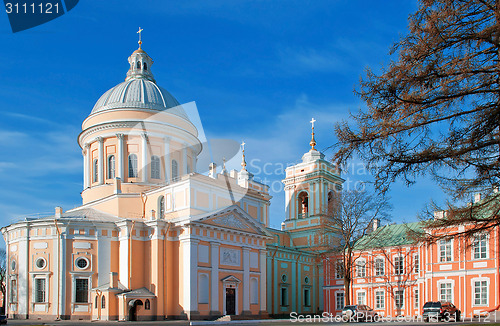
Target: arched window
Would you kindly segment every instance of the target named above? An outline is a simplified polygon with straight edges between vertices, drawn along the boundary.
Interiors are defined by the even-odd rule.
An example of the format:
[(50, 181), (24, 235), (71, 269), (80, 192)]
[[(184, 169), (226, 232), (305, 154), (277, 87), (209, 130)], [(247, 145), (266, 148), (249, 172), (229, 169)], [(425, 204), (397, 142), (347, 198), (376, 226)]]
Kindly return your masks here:
[(334, 196), (332, 191), (331, 190), (328, 194), (327, 203), (327, 211), (328, 213), (332, 213), (333, 211), (334, 200)]
[(115, 177), (115, 157), (116, 156), (112, 155), (108, 157), (108, 176), (107, 174), (108, 179), (114, 179)]
[(101, 302), (101, 307), (103, 310), (106, 306), (106, 299), (104, 295), (102, 295)]
[(160, 219), (164, 218), (165, 210), (165, 198), (164, 196), (160, 196), (158, 200), (158, 219)]
[(300, 218), (304, 218), (308, 217), (308, 196), (307, 192), (303, 191), (305, 192), (301, 192), (298, 197), (298, 217)]
[(146, 72), (147, 70), (147, 64), (145, 61), (143, 64), (143, 68)]
[(150, 303), (149, 299), (146, 299), (145, 301), (144, 308), (145, 306), (145, 310), (150, 310)]
[(251, 278), (250, 281), (250, 304), (258, 304), (258, 282), (257, 278)]
[(95, 309), (98, 309), (99, 299), (98, 295), (96, 295), (95, 300)]
[(138, 164), (137, 159), (137, 155), (133, 154), (130, 154), (128, 158), (129, 172), (128, 178), (137, 178), (138, 174), (137, 169)]
[(154, 179), (160, 179), (160, 158), (157, 156), (152, 156), (151, 159), (151, 178)]
[(178, 164), (176, 160), (172, 160), (172, 166), (171, 164), (172, 174), (172, 181), (176, 181), (179, 176), (178, 171)]
[(99, 160), (95, 159), (93, 161), (93, 182), (98, 182), (98, 161)]
[(198, 299), (198, 303), (202, 304), (206, 304), (209, 303), (209, 282), (208, 275), (206, 274), (200, 274), (199, 277), (198, 291), (199, 291)]
[(141, 69), (141, 65), (139, 61), (137, 61), (137, 66), (136, 64), (137, 69)]

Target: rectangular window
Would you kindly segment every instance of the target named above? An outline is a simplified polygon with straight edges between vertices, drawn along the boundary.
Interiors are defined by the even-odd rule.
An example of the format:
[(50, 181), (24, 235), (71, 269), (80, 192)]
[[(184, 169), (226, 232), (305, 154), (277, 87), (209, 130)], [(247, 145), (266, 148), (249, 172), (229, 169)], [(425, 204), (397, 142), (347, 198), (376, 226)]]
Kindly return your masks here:
[(439, 295), (440, 301), (451, 302), (452, 302), (452, 284), (450, 283), (441, 283), (440, 286), (440, 291)]
[(12, 279), (11, 281), (10, 288), (10, 302), (12, 303), (16, 303), (17, 301), (17, 281), (16, 279)]
[(474, 305), (477, 306), (484, 306), (488, 304), (488, 290), (487, 281), (475, 281), (474, 284)]
[(344, 292), (336, 292), (336, 310), (342, 310), (344, 307)]
[(397, 290), (394, 292), (395, 304), (395, 308), (398, 309), (402, 309), (404, 305), (404, 290)]
[(473, 244), (474, 259), (483, 259), (487, 258), (487, 235), (485, 234), (480, 234), (475, 237)]
[(288, 306), (288, 289), (286, 287), (282, 287), (281, 290), (281, 306)]
[(382, 258), (376, 258), (375, 261), (375, 274), (376, 276), (380, 276), (385, 274), (384, 259)]
[(383, 291), (376, 291), (375, 294), (375, 309), (385, 309), (385, 292)]
[(396, 275), (400, 275), (404, 274), (404, 257), (400, 256), (394, 258), (394, 270)]
[(452, 255), (451, 257), (452, 251), (451, 244), (451, 240), (440, 240), (439, 245), (439, 250), (440, 262), (448, 262), (452, 260)]
[(45, 301), (46, 295), (45, 296), (46, 283), (45, 285), (46, 279), (44, 278), (36, 278), (35, 281), (35, 302), (38, 303), (43, 303), (47, 301)]
[(414, 289), (414, 307), (415, 309), (419, 309), (419, 291), (418, 289)]
[(414, 272), (417, 273), (420, 271), (420, 261), (418, 253), (417, 255), (414, 255)]
[(306, 288), (305, 290), (304, 288), (304, 306), (306, 307), (310, 307), (310, 289)]
[(363, 260), (361, 260), (357, 262), (357, 277), (363, 278), (366, 277), (366, 262)]
[(88, 291), (89, 287), (88, 284), (89, 280), (87, 279), (75, 279), (75, 303), (88, 303)]
[(366, 292), (357, 292), (357, 304), (360, 305), (366, 305)]
[(337, 260), (336, 267), (336, 275), (335, 275), (337, 279), (342, 279), (344, 276), (344, 268), (343, 261), (341, 260)]

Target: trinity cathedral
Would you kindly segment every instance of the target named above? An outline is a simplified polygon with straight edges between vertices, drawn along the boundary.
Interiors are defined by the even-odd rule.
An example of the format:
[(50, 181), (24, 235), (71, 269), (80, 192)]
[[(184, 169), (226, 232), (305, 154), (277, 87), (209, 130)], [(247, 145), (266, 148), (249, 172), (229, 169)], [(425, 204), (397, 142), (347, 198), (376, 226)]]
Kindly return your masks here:
[(158, 85), (151, 71), (153, 60), (140, 46), (128, 59), (129, 68), (124, 81), (104, 93), (84, 121), (78, 139), (84, 161), (82, 206), (66, 211), (56, 206), (54, 216), (35, 219), (28, 218), (0, 229), (7, 243), (6, 312), (10, 318), (31, 319), (119, 320), (211, 319), (226, 315), (236, 315), (242, 318), (263, 318), (268, 316), (287, 315), (291, 312), (314, 313), (323, 311), (323, 256), (330, 238), (325, 216), (334, 192), (343, 186), (339, 171), (316, 150), (313, 131), (310, 150), (302, 156), (302, 162), (286, 169), (285, 186), (285, 215), (280, 231), (269, 227), (270, 187), (255, 180), (246, 167), (244, 151), (240, 170), (227, 171), (224, 165), (219, 173), (215, 164), (211, 164), (207, 175), (197, 173), (197, 160), (202, 148), (197, 129), (180, 103), (167, 91)]

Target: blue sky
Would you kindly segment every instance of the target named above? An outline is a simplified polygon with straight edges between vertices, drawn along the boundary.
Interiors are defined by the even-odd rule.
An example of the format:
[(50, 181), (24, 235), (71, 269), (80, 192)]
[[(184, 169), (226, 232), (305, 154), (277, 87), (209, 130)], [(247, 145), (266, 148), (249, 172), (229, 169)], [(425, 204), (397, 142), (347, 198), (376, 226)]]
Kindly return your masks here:
[[(170, 91), (182, 103), (196, 101), (206, 137), (245, 140), (249, 169), (255, 172), (266, 163), (271, 175), (257, 175), (274, 186), (271, 214), (271, 225), (277, 228), (284, 217), (284, 200), (278, 184), (284, 175), (280, 170), (284, 165), (297, 162), (308, 149), (311, 116), (316, 119), (318, 149), (326, 148), (336, 142), (333, 132), (333, 123), (349, 117), (349, 112), (363, 108), (363, 103), (352, 93), (367, 66), (376, 69), (389, 62), (389, 48), (407, 29), (407, 17), (417, 6), (415, 1), (221, 1), (82, 1), (70, 12), (51, 22), (23, 32), (12, 34), (6, 14), (0, 14), (1, 59), (2, 67), (0, 82), (0, 172), (2, 179), (0, 190), (0, 225), (6, 225), (27, 214), (52, 213), (55, 206), (60, 205), (66, 210), (81, 204), (82, 172), (81, 150), (76, 141), (82, 122), (88, 115), (100, 95), (124, 79), (128, 67), (127, 58), (137, 47), (137, 28), (143, 27), (143, 47), (155, 61), (152, 70), (159, 85)], [(394, 221), (412, 221), (431, 198), (442, 200), (442, 193), (430, 180), (421, 180), (410, 188), (396, 183), (391, 192)]]

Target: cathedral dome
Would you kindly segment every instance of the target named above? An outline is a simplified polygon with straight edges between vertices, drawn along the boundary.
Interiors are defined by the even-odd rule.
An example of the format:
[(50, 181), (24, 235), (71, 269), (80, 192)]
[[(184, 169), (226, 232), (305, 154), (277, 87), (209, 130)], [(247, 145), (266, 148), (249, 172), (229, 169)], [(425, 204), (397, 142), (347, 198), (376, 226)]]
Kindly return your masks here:
[(153, 61), (145, 51), (140, 48), (132, 53), (128, 60), (130, 65), (125, 81), (110, 89), (101, 96), (92, 109), (91, 115), (102, 112), (115, 109), (145, 109), (162, 111), (167, 110), (167, 112), (188, 120), (188, 116), (182, 108), (177, 100), (166, 90), (157, 85), (152, 73), (151, 68)]
[(185, 119), (189, 119), (181, 107), (179, 102), (166, 90), (160, 87), (153, 81), (143, 78), (132, 77), (110, 89), (102, 95), (93, 108), (91, 114), (113, 109), (125, 108), (161, 110), (169, 109), (167, 112), (177, 115)]

